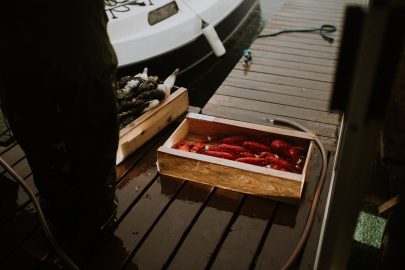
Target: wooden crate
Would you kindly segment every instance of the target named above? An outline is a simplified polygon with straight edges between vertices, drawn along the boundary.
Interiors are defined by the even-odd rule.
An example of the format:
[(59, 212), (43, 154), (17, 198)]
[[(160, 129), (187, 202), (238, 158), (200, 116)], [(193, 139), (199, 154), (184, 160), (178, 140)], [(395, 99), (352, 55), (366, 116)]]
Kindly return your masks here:
[(124, 160), (129, 155), (135, 151), (165, 127), (187, 111), (189, 106), (187, 89), (183, 88), (179, 88), (160, 104), (156, 107), (148, 111), (120, 130), (119, 139), (119, 143), (116, 162), (118, 164)]
[[(260, 196), (268, 196), (282, 201), (295, 202), (301, 198), (304, 183), (309, 171), (309, 165), (314, 146), (314, 135), (302, 132), (236, 121), (198, 114), (190, 113), (172, 135), (157, 151), (158, 168), (161, 174), (189, 180), (223, 188)], [(264, 136), (271, 135), (276, 138), (285, 140), (297, 146), (304, 147), (306, 154), (306, 160), (301, 174), (286, 172), (224, 159), (183, 151), (173, 148), (181, 139), (196, 140), (219, 134), (226, 134), (233, 135), (246, 134), (254, 136)]]

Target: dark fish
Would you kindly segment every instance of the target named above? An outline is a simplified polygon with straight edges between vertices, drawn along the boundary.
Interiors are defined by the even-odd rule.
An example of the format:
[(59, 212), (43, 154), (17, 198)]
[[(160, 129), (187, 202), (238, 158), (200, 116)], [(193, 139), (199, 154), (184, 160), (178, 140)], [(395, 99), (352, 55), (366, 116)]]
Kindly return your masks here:
[(146, 91), (150, 91), (156, 89), (158, 85), (155, 81), (151, 80), (147, 80), (143, 82), (139, 85), (139, 92), (141, 93)]
[(166, 96), (165, 92), (159, 89), (154, 89), (154, 90), (143, 92), (138, 95), (137, 100), (139, 99), (147, 101), (154, 100), (156, 99), (160, 101), (164, 99)]
[(142, 110), (144, 105), (147, 102), (144, 100), (132, 100), (130, 101), (124, 101), (119, 103), (118, 106), (118, 112), (121, 113), (126, 111), (133, 110), (137, 109)]

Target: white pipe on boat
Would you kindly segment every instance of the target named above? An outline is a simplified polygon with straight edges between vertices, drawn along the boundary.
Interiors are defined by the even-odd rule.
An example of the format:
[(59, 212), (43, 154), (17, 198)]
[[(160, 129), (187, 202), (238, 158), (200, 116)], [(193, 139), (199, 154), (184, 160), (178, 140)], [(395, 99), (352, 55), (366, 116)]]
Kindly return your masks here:
[(213, 26), (209, 24), (209, 25), (202, 29), (203, 33), (203, 34), (207, 40), (211, 47), (217, 57), (219, 57), (225, 54), (226, 50), (216, 31)]

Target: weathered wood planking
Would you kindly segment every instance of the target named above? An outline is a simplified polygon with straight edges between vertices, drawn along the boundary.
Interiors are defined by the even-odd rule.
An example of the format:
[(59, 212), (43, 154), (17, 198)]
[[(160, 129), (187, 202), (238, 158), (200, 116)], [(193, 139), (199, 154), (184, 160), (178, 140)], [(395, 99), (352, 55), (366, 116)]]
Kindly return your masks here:
[(237, 218), (233, 224), (214, 261), (210, 269), (214, 269), (218, 270), (225, 269), (250, 269), (254, 261), (259, 248), (261, 239), (266, 232), (266, 229), (271, 221), (272, 216), (276, 214), (276, 207), (277, 203), (273, 201), (251, 196), (247, 196), (244, 204)]
[[(281, 34), (277, 36), (277, 39), (274, 39), (274, 37), (267, 37), (256, 39), (255, 43), (256, 42), (283, 42), (281, 41), (289, 42), (293, 42), (298, 43), (304, 45), (316, 45), (316, 46), (329, 48), (337, 50), (340, 46), (339, 40), (332, 34), (330, 36), (335, 38), (335, 41), (332, 43), (328, 43), (323, 40), (319, 33), (315, 33), (309, 32), (311, 33), (294, 33), (297, 35), (287, 34)], [(260, 34), (266, 35), (264, 34), (270, 34), (275, 32), (274, 30), (267, 28), (262, 30), (264, 31)], [(289, 21), (291, 19), (284, 19), (285, 21)], [(339, 31), (339, 28), (336, 30)]]
[[(321, 73), (330, 75), (334, 75), (334, 72), (335, 68), (333, 67), (322, 66), (313, 64), (303, 63), (290, 61), (286, 61), (270, 58), (271, 59), (258, 56), (254, 56), (254, 64), (259, 65), (277, 67), (288, 68), (294, 70), (306, 71), (313, 72)], [(245, 67), (240, 65), (244, 62), (240, 61), (237, 66), (241, 69), (245, 69)], [(252, 65), (249, 69), (249, 70), (253, 70), (253, 69)]]
[(271, 83), (260, 81), (242, 79), (229, 76), (223, 83), (222, 85), (225, 86), (241, 87), (242, 88), (255, 90), (266, 91), (266, 92), (282, 94), (286, 96), (293, 96), (300, 97), (328, 102), (329, 100), (330, 93), (324, 91), (313, 89), (305, 89), (298, 87)]
[[(281, 19), (276, 22), (270, 23), (265, 26), (264, 30), (268, 31), (268, 30), (281, 28), (284, 29), (309, 29), (320, 28), (322, 24), (318, 22), (310, 20), (308, 21), (303, 20), (296, 18), (295, 19), (283, 20)], [(341, 32), (337, 30), (343, 29), (342, 28), (342, 24), (339, 24), (331, 22), (323, 23), (324, 24), (331, 24), (335, 26), (337, 31), (330, 33), (326, 31), (325, 34), (337, 38), (341, 38)], [(314, 33), (318, 33), (319, 35), (319, 31), (317, 32), (313, 32)], [(295, 33), (290, 33), (293, 34)]]
[(255, 43), (250, 46), (253, 51), (258, 50), (266, 51), (281, 52), (287, 53), (295, 55), (308, 56), (318, 58), (333, 60), (337, 60), (337, 56), (336, 53), (332, 52), (327, 52), (313, 51), (304, 49), (296, 48), (292, 48), (276, 45), (271, 45)]
[[(0, 166), (0, 174), (6, 178), (0, 183), (0, 188), (5, 192), (0, 199), (0, 226), (4, 224), (8, 220), (14, 216), (16, 211), (20, 211), (27, 204), (29, 200), (28, 195), (17, 184), (13, 179), (9, 173), (5, 171), (3, 167)], [(24, 153), (18, 144), (13, 144), (7, 149), (2, 152), (1, 157), (23, 178), (34, 193), (38, 193), (33, 181), (30, 168), (26, 159)]]
[[(302, 15), (292, 16), (285, 15), (281, 14), (277, 14), (273, 17), (274, 21), (271, 23), (274, 25), (286, 23), (297, 23), (301, 25), (307, 23), (311, 23), (311, 28), (315, 27), (319, 27), (322, 25), (327, 24), (331, 24), (336, 26), (338, 31), (342, 30), (337, 26), (339, 26), (340, 20), (333, 19), (329, 18), (314, 18), (302, 17)], [(272, 28), (268, 25), (265, 25), (267, 26), (267, 29)], [(297, 36), (295, 35), (287, 35), (291, 37)], [(306, 39), (310, 39), (307, 37), (312, 37), (307, 35)], [(301, 33), (297, 33), (295, 34), (299, 34)]]
[(320, 67), (325, 66), (333, 68), (335, 67), (335, 61), (330, 61), (329, 59), (315, 58), (307, 56), (295, 55), (283, 52), (273, 52), (269, 51), (255, 50), (256, 51), (252, 52), (254, 58), (258, 56), (267, 59), (273, 59), (283, 60), (291, 62), (295, 62), (307, 64), (312, 64), (322, 66)]
[(168, 263), (168, 268), (173, 270), (184, 269), (202, 270), (206, 268), (211, 258), (215, 255), (213, 251), (221, 244), (221, 240), (229, 231), (229, 225), (233, 217), (239, 212), (238, 210), (243, 204), (243, 195), (240, 193), (222, 189), (216, 189), (214, 193), (211, 197), (196, 223), (189, 232), (187, 237), (180, 245), (171, 259)]
[(311, 44), (305, 44), (301, 43), (302, 39), (297, 41), (293, 40), (281, 40), (277, 39), (277, 40), (271, 37), (263, 37), (265, 38), (260, 38), (255, 41), (256, 44), (268, 45), (269, 46), (275, 46), (277, 45), (282, 47), (293, 48), (297, 48), (310, 50), (314, 51), (329, 52), (338, 53), (339, 48), (333, 45), (335, 44), (331, 43), (333, 44), (325, 43), (323, 40), (323, 44), (319, 44), (315, 45)]
[(210, 99), (210, 103), (220, 105), (229, 104), (233, 107), (260, 112), (273, 114), (280, 115), (284, 115), (290, 117), (295, 117), (301, 119), (323, 123), (338, 125), (340, 121), (340, 115), (327, 112), (323, 112), (315, 110), (290, 106), (286, 106), (278, 104), (235, 97), (225, 96), (217, 94), (213, 94), (215, 95)]
[(313, 109), (321, 111), (328, 111), (328, 102), (322, 101), (320, 100), (304, 98), (300, 97), (288, 96), (281, 94), (277, 94), (269, 92), (264, 91), (260, 91), (249, 89), (223, 85), (219, 87), (216, 93), (222, 95), (248, 99), (267, 102), (304, 108)]
[(243, 70), (245, 72), (255, 72), (272, 74), (277, 75), (287, 75), (292, 77), (305, 79), (324, 82), (331, 82), (334, 80), (334, 76), (332, 74), (328, 74), (311, 71), (300, 70), (296, 69), (279, 67), (267, 65), (260, 65), (255, 62), (255, 65), (250, 66), (248, 70), (240, 63), (235, 66), (235, 69)]
[[(249, 121), (261, 123), (274, 116), (283, 117), (304, 122), (304, 124), (320, 136), (330, 150), (334, 149), (340, 122), (340, 118), (337, 114), (329, 113), (328, 107), (340, 41), (343, 17), (345, 8), (343, 3), (305, 1), (287, 1), (273, 17), (263, 30), (263, 34), (270, 33), (280, 30), (318, 27), (322, 24), (334, 24), (337, 28), (336, 33), (325, 33), (336, 40), (332, 45), (320, 38), (319, 33), (289, 33), (274, 37), (258, 39), (252, 44), (253, 64), (247, 71), (240, 61), (205, 107), (203, 113)], [(325, 114), (318, 112), (323, 110)]]
[(247, 72), (240, 70), (233, 69), (229, 76), (240, 78), (248, 80), (252, 79), (254, 80), (266, 82), (279, 84), (283, 85), (300, 87), (305, 90), (307, 88), (321, 90), (330, 93), (332, 85), (331, 83), (317, 81), (287, 76), (261, 73), (255, 72)]
[(199, 216), (206, 202), (212, 194), (213, 187), (211, 187), (195, 183), (187, 182), (182, 190), (177, 195), (179, 198), (173, 201), (170, 206), (159, 220), (140, 247), (133, 252), (131, 260), (124, 269), (131, 269), (131, 262), (141, 269), (162, 269), (183, 234), (186, 232), (187, 228), (192, 222), (194, 218)]

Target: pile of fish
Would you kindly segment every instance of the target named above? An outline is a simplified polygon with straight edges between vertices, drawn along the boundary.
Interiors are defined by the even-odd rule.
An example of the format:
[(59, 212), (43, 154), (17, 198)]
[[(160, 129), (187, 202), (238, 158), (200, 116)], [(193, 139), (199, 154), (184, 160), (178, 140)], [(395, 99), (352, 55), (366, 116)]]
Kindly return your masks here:
[(301, 174), (305, 160), (304, 148), (299, 146), (295, 146), (282, 140), (266, 136), (260, 137), (244, 135), (228, 136), (224, 134), (214, 136), (210, 136), (204, 141), (192, 141), (182, 140), (173, 147), (183, 151), (206, 155), (250, 164), (293, 173)]
[(121, 78), (116, 85), (116, 93), (118, 104), (117, 103), (118, 113), (118, 121), (121, 129), (137, 118), (145, 112), (155, 107), (170, 95), (176, 79), (179, 70), (177, 69), (160, 84), (158, 76), (148, 76), (148, 69), (146, 68), (140, 73), (134, 76), (126, 76)]

